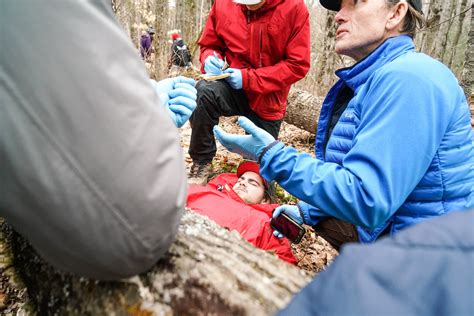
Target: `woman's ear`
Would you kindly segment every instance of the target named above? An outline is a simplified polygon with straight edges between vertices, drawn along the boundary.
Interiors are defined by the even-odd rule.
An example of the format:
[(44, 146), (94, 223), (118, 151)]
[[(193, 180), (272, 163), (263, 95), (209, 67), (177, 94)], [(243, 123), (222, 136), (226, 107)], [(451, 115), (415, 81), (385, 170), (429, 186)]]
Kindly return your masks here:
[(386, 28), (388, 32), (399, 32), (399, 31), (403, 26), (403, 22), (408, 10), (408, 3), (404, 0), (402, 0), (393, 6), (390, 10), (389, 16), (387, 21), (386, 24)]

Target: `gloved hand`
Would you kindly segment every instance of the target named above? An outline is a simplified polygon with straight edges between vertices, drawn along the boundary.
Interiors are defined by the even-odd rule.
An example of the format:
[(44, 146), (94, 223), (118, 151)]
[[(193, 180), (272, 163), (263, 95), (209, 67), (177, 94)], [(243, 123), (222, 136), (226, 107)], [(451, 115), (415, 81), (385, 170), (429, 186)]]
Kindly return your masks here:
[(225, 70), (224, 73), (229, 73), (231, 74), (230, 77), (225, 78), (225, 79), (232, 88), (237, 90), (242, 89), (242, 74), (240, 69), (233, 68), (229, 68)]
[(157, 82), (151, 79), (150, 80), (155, 91), (158, 95), (162, 103), (166, 108), (171, 118), (177, 127), (181, 127), (189, 118), (196, 107), (197, 91), (195, 88), (195, 81), (190, 78), (181, 76), (177, 77), (169, 78)]
[(209, 56), (205, 59), (204, 66), (204, 70), (206, 74), (211, 74), (218, 75), (223, 73), (222, 69), (224, 65), (224, 61), (218, 57), (217, 53), (215, 51), (213, 56)]
[(230, 151), (237, 153), (246, 158), (257, 161), (264, 149), (270, 144), (275, 141), (274, 137), (264, 130), (258, 127), (246, 117), (239, 117), (238, 121), (240, 126), (243, 128), (248, 135), (238, 135), (226, 133), (217, 125), (213, 127), (214, 134), (218, 141)]
[[(272, 217), (274, 218), (278, 217), (281, 213), (284, 213), (290, 217), (296, 222), (299, 224), (303, 224), (304, 222), (299, 209), (298, 206), (294, 205), (281, 205), (274, 210)], [(285, 236), (278, 231), (279, 230), (274, 230), (273, 235), (279, 238), (281, 238)]]

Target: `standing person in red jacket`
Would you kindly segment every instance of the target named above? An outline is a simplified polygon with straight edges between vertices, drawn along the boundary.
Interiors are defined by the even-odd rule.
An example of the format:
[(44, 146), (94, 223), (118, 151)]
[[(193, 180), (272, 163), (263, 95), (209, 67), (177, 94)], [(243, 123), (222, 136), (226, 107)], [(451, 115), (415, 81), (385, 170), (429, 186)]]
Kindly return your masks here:
[(206, 186), (192, 185), (188, 187), (187, 206), (196, 212), (206, 216), (213, 220), (221, 226), (236, 231), (244, 238), (256, 247), (275, 253), (281, 259), (293, 264), (298, 263), (293, 254), (288, 239), (284, 238), (278, 238), (273, 235), (273, 229), (269, 226), (273, 211), (279, 204), (272, 204), (274, 193), (273, 186), (261, 177), (258, 164), (251, 161), (246, 161), (239, 165), (236, 173), (224, 173), (211, 180)]
[(228, 73), (230, 77), (217, 81), (201, 81), (197, 86), (198, 94), (197, 107), (191, 119), (192, 131), (189, 153), (194, 162), (188, 174), (188, 182), (202, 185), (206, 183), (211, 172), (211, 163), (216, 152), (216, 145), (212, 130), (213, 126), (217, 124), (220, 116), (243, 115), (277, 139), (282, 120), (286, 112), (287, 98), (291, 85), (305, 76), (310, 66), (310, 31), (308, 10), (303, 0), (220, 0), (216, 0), (211, 10), (203, 33), (199, 41), (202, 72), (216, 75)]

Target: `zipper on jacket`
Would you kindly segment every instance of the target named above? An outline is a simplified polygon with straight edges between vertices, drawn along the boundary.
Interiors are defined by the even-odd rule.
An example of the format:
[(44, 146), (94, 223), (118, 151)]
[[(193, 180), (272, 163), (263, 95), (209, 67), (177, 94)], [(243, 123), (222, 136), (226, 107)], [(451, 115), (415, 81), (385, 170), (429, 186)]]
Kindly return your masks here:
[(249, 10), (247, 10), (247, 24), (250, 24), (251, 20), (251, 11)]
[(339, 121), (343, 113), (347, 107), (350, 100), (354, 97), (354, 93), (351, 88), (344, 84), (338, 92), (336, 97), (327, 122), (325, 137), (323, 143), (323, 156), (325, 160), (326, 158), (327, 146), (330, 138), (335, 126)]

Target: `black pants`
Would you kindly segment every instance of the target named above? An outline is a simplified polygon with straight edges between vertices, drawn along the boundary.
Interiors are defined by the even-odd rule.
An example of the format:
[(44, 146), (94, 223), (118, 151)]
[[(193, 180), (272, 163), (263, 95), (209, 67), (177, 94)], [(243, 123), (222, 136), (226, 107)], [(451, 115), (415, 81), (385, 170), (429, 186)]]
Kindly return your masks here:
[(210, 163), (214, 157), (216, 152), (216, 142), (213, 133), (213, 126), (218, 124), (220, 116), (232, 116), (237, 115), (244, 116), (251, 120), (254, 124), (270, 133), (274, 137), (277, 139), (282, 120), (272, 121), (267, 121), (260, 118), (256, 113), (251, 110), (246, 96), (243, 90), (236, 90), (229, 86), (224, 80), (212, 81), (200, 80), (197, 85), (197, 106), (190, 119), (192, 127), (191, 140), (189, 149), (189, 153), (194, 162), (205, 163)]
[(349, 242), (359, 242), (359, 238), (358, 234), (357, 229), (354, 225), (344, 221), (331, 217), (323, 220), (313, 227), (316, 233), (327, 241), (338, 251), (343, 244)]

